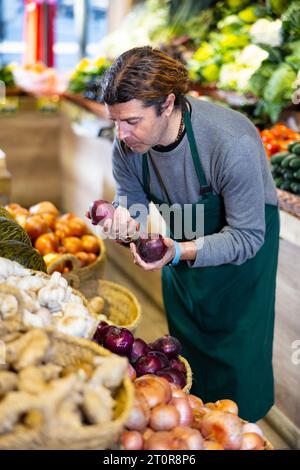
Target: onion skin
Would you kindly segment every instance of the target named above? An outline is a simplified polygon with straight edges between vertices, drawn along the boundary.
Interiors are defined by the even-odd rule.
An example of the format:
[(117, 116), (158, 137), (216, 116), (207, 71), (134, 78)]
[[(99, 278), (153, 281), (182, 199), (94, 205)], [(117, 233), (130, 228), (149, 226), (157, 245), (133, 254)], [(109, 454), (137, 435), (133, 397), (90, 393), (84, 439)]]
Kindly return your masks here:
[(124, 450), (142, 450), (143, 446), (143, 438), (141, 434), (137, 431), (124, 431), (122, 435), (122, 439), (121, 440)]
[(233, 401), (228, 399), (225, 399), (215, 402), (215, 406), (216, 410), (222, 411), (234, 414), (234, 415), (238, 415), (238, 408), (237, 404)]
[(203, 405), (203, 401), (199, 398), (194, 395), (190, 394), (188, 395), (187, 395), (189, 402), (190, 405), (192, 409), (201, 410), (202, 410)]
[(157, 357), (160, 363), (161, 369), (167, 368), (171, 365), (170, 364), (168, 357), (163, 353), (159, 351), (151, 351), (147, 353), (148, 358), (149, 357)]
[(146, 374), (153, 374), (161, 370), (161, 362), (159, 358), (155, 356), (151, 356), (147, 355), (139, 358), (135, 364), (136, 371), (138, 377), (142, 376)]
[(151, 435), (150, 436), (146, 441), (145, 439), (144, 448), (146, 450), (172, 450), (174, 449), (173, 444), (173, 436), (171, 432), (165, 432), (161, 431), (163, 432), (156, 432)]
[(203, 450), (225, 450), (218, 442), (210, 440), (204, 440), (203, 443)]
[(93, 341), (100, 345), (104, 344), (103, 343), (103, 339), (108, 330), (110, 325), (105, 322), (106, 321), (101, 321), (98, 325), (93, 337)]
[(206, 438), (210, 438), (215, 440), (223, 446), (225, 450), (239, 450), (242, 444), (243, 435), (242, 434), (242, 430), (243, 426), (238, 416), (227, 413), (220, 411), (214, 411), (203, 415), (200, 424), (200, 430), (202, 435)]
[(259, 435), (263, 438), (264, 438), (264, 436), (263, 432), (257, 424), (253, 423), (245, 423), (243, 426), (243, 431), (242, 429), (243, 434), (248, 433), (255, 433)]
[[(149, 378), (150, 376), (152, 381), (153, 380), (159, 383), (159, 385), (164, 387), (165, 393), (165, 403), (169, 403), (171, 401), (172, 397), (172, 392), (170, 384), (167, 380), (162, 377), (158, 377), (155, 375), (151, 375), (149, 374)], [(141, 381), (145, 377), (147, 378), (148, 376), (144, 376), (136, 380)]]
[(174, 357), (177, 357), (180, 353), (182, 348), (181, 344), (178, 339), (174, 337), (169, 335), (166, 335), (162, 337), (153, 342), (150, 346), (152, 350), (163, 352), (170, 359)]
[(173, 382), (174, 383), (182, 388), (184, 388), (186, 384), (186, 379), (184, 375), (179, 371), (177, 369), (165, 368), (166, 369), (159, 370), (155, 373), (160, 377), (163, 377), (171, 383)]
[(115, 211), (115, 209), (112, 204), (111, 205), (108, 201), (102, 200), (97, 200), (95, 201), (94, 201), (90, 204), (88, 212), (90, 216), (92, 224), (95, 225), (99, 225), (103, 222), (108, 218), (113, 220)]
[(134, 402), (125, 426), (130, 430), (139, 431), (143, 431), (148, 425), (150, 417), (150, 409), (146, 400), (144, 396), (136, 392)]
[(155, 407), (151, 410), (150, 422), (149, 423), (150, 427), (155, 431), (169, 431), (179, 425), (180, 417), (179, 413), (175, 406), (167, 404), (162, 404), (164, 405), (159, 405)]
[(173, 398), (171, 402), (172, 405), (176, 408), (178, 412), (180, 417), (179, 422), (179, 426), (191, 426), (193, 422), (193, 413), (187, 397), (181, 397), (179, 398)]
[(167, 251), (167, 247), (164, 243), (163, 238), (160, 234), (149, 234), (149, 238), (140, 237), (135, 243), (136, 245), (137, 252), (144, 262), (149, 263), (155, 262), (161, 260)]
[(160, 383), (154, 379), (150, 376), (146, 376), (146, 378), (142, 377), (140, 378), (145, 380), (139, 380), (139, 379), (135, 381), (135, 389), (141, 393), (145, 398), (148, 404), (151, 409), (158, 405), (167, 403), (169, 396), (164, 385)]
[[(180, 388), (175, 385), (176, 384), (170, 383), (168, 382), (171, 388), (172, 398), (188, 398), (188, 396), (185, 391), (184, 391)], [(162, 377), (158, 377), (161, 379), (165, 380), (167, 380)]]
[(241, 450), (264, 450), (264, 441), (262, 437), (255, 433), (244, 433), (242, 439), (242, 443), (240, 449)]
[(136, 363), (139, 358), (143, 356), (147, 355), (150, 350), (149, 346), (140, 338), (136, 338), (133, 343), (131, 351), (129, 355), (129, 359), (132, 364)]
[(186, 368), (184, 363), (178, 358), (171, 358), (170, 361), (170, 366), (172, 369), (176, 369), (185, 375), (186, 375)]
[(174, 438), (174, 448), (178, 450), (203, 450), (203, 438), (198, 430), (183, 426), (179, 426), (173, 429), (172, 434)]
[(132, 333), (128, 330), (124, 328), (119, 328), (114, 326), (110, 326), (107, 331), (103, 339), (103, 346), (110, 350), (110, 351), (120, 355), (125, 355), (129, 354), (134, 340)]

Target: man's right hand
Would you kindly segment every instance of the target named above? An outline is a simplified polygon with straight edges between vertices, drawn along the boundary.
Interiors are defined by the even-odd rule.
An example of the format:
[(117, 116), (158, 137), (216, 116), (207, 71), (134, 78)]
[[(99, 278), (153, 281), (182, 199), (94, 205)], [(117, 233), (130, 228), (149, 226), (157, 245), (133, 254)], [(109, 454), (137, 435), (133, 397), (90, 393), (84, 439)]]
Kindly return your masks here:
[[(133, 219), (130, 215), (129, 211), (125, 208), (119, 205), (115, 210), (113, 219), (109, 218), (106, 219), (100, 224), (106, 236), (114, 240), (118, 243), (127, 243), (137, 238), (140, 228), (140, 224)], [(87, 218), (91, 218), (88, 210), (85, 214)]]

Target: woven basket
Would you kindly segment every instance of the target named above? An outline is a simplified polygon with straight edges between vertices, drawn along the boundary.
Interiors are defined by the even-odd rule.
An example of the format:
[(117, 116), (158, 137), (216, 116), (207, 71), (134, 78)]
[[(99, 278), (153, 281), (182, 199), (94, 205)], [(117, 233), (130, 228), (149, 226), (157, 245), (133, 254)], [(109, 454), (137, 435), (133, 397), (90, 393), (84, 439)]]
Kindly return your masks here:
[(82, 291), (85, 296), (90, 299), (95, 295), (100, 296), (105, 300), (103, 313), (115, 325), (126, 328), (134, 333), (141, 319), (141, 307), (136, 297), (130, 290), (125, 287), (113, 282), (104, 280), (98, 280), (96, 288), (94, 282), (92, 286), (86, 285)]
[(183, 390), (185, 393), (189, 393), (191, 389), (192, 385), (192, 371), (190, 365), (186, 359), (184, 357), (180, 356), (179, 357), (180, 361), (184, 364), (186, 371), (186, 385), (183, 389)]
[(98, 238), (100, 250), (100, 254), (95, 262), (85, 267), (80, 267), (80, 262), (76, 256), (69, 254), (62, 255), (56, 260), (48, 266), (47, 271), (48, 274), (52, 274), (56, 267), (66, 263), (66, 262), (70, 262), (72, 266), (72, 270), (68, 273), (64, 273), (63, 275), (68, 281), (71, 286), (76, 289), (81, 289), (83, 285), (87, 284), (92, 280), (103, 278), (105, 266), (106, 254), (106, 250), (104, 242), (102, 239)]
[[(20, 317), (22, 317), (23, 309), (26, 306), (23, 301), (21, 291), (18, 289), (11, 286), (7, 284), (3, 283), (4, 284), (0, 284), (0, 292), (2, 291), (13, 294), (17, 298), (19, 306), (18, 315), (19, 318), (15, 317), (8, 322), (2, 322), (5, 324), (0, 324), (0, 335), (2, 330), (9, 328), (13, 332), (15, 323), (17, 326), (20, 321)], [(95, 313), (91, 308), (89, 302), (81, 292), (73, 288), (72, 289), (73, 294), (74, 294), (82, 299), (83, 304), (89, 312), (92, 317), (96, 319), (98, 317)], [(48, 280), (51, 276), (47, 274), (40, 271), (28, 270), (28, 273), (35, 276), (44, 278)], [(94, 332), (91, 335), (92, 338)]]
[[(134, 391), (132, 383), (127, 375), (126, 375), (121, 386), (114, 397), (116, 404), (113, 421), (109, 422), (105, 425), (83, 425), (78, 428), (60, 428), (58, 427), (50, 429), (49, 421), (45, 421), (38, 429), (29, 429), (23, 425), (19, 425), (8, 435), (0, 435), (0, 450), (11, 449), (11, 450), (22, 449), (53, 449), (64, 450), (62, 449), (83, 450), (90, 449), (99, 450), (108, 449), (116, 444), (128, 417), (133, 403)], [(51, 341), (51, 351), (48, 359), (53, 363), (64, 367), (69, 366), (78, 365), (84, 363), (92, 364), (95, 356), (111, 356), (110, 352), (90, 341), (60, 334), (52, 330), (44, 330), (47, 334)], [(24, 326), (22, 331), (29, 331)]]

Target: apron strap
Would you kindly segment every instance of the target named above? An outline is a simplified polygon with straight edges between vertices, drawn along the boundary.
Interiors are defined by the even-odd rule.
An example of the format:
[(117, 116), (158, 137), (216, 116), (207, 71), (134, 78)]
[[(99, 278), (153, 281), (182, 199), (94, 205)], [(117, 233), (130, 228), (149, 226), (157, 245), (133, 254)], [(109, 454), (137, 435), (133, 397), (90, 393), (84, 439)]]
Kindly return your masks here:
[(150, 193), (150, 179), (149, 168), (148, 164), (147, 153), (144, 153), (142, 158), (142, 163), (143, 179), (143, 183), (144, 189), (149, 199)]
[(189, 113), (186, 109), (183, 116), (188, 138), (189, 143), (194, 164), (200, 185), (201, 193), (211, 191), (207, 183), (205, 175), (202, 167), (200, 158), (196, 144), (195, 138), (190, 117)]
[[(201, 195), (208, 192), (211, 192), (211, 187), (207, 183), (205, 175), (202, 167), (201, 162), (196, 143), (191, 121), (189, 113), (186, 108), (183, 114), (184, 121), (186, 128), (188, 140), (195, 168), (200, 186), (200, 193)], [(150, 178), (148, 160), (148, 154), (144, 152), (143, 157), (142, 165), (143, 175), (143, 183), (144, 189), (149, 198), (150, 193)]]

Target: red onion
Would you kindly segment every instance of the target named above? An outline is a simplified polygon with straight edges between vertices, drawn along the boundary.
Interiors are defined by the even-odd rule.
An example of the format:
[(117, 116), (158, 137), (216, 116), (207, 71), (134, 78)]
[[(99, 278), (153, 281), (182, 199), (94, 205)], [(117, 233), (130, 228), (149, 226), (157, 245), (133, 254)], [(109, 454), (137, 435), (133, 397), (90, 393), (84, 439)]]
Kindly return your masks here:
[(127, 355), (130, 353), (134, 339), (132, 333), (128, 330), (124, 328), (119, 328), (114, 326), (110, 326), (104, 336), (103, 341), (103, 346), (113, 352), (120, 355)]
[(93, 202), (92, 202), (89, 207), (89, 211), (88, 211), (93, 225), (97, 225), (101, 223), (103, 221), (108, 218), (113, 219), (114, 215), (115, 209), (112, 204), (104, 200), (97, 200)]
[(100, 345), (104, 344), (103, 343), (103, 339), (105, 335), (108, 330), (110, 325), (104, 321), (101, 321), (98, 325), (93, 337), (93, 341)]
[(141, 356), (143, 356), (147, 355), (150, 350), (149, 346), (141, 339), (140, 338), (136, 338), (133, 343), (131, 351), (128, 357), (130, 361), (133, 365)]
[(156, 356), (151, 355), (153, 356), (146, 355), (139, 358), (135, 365), (136, 372), (138, 377), (147, 374), (153, 374), (160, 370), (161, 370), (161, 363), (160, 359)]
[(181, 372), (176, 369), (168, 368), (161, 370), (157, 370), (159, 371), (155, 372), (159, 377), (163, 377), (167, 379), (170, 382), (180, 386), (180, 388), (184, 388), (186, 384), (186, 380), (185, 376)]
[(163, 353), (159, 351), (151, 351), (147, 353), (147, 356), (154, 357), (158, 358), (160, 362), (161, 366), (160, 369), (164, 369), (165, 368), (170, 367), (170, 363), (168, 357)]
[(178, 339), (172, 336), (166, 335), (162, 337), (151, 343), (151, 348), (154, 350), (162, 352), (169, 358), (175, 357), (179, 354), (180, 354), (182, 348), (180, 343)]
[(137, 251), (139, 255), (146, 263), (150, 263), (155, 262), (163, 258), (167, 250), (167, 248), (163, 241), (163, 237), (159, 234), (149, 234), (147, 238), (141, 237), (135, 242)]
[(171, 359), (170, 360), (170, 367), (176, 369), (184, 374), (186, 374), (186, 368), (184, 363), (178, 358), (173, 358)]

